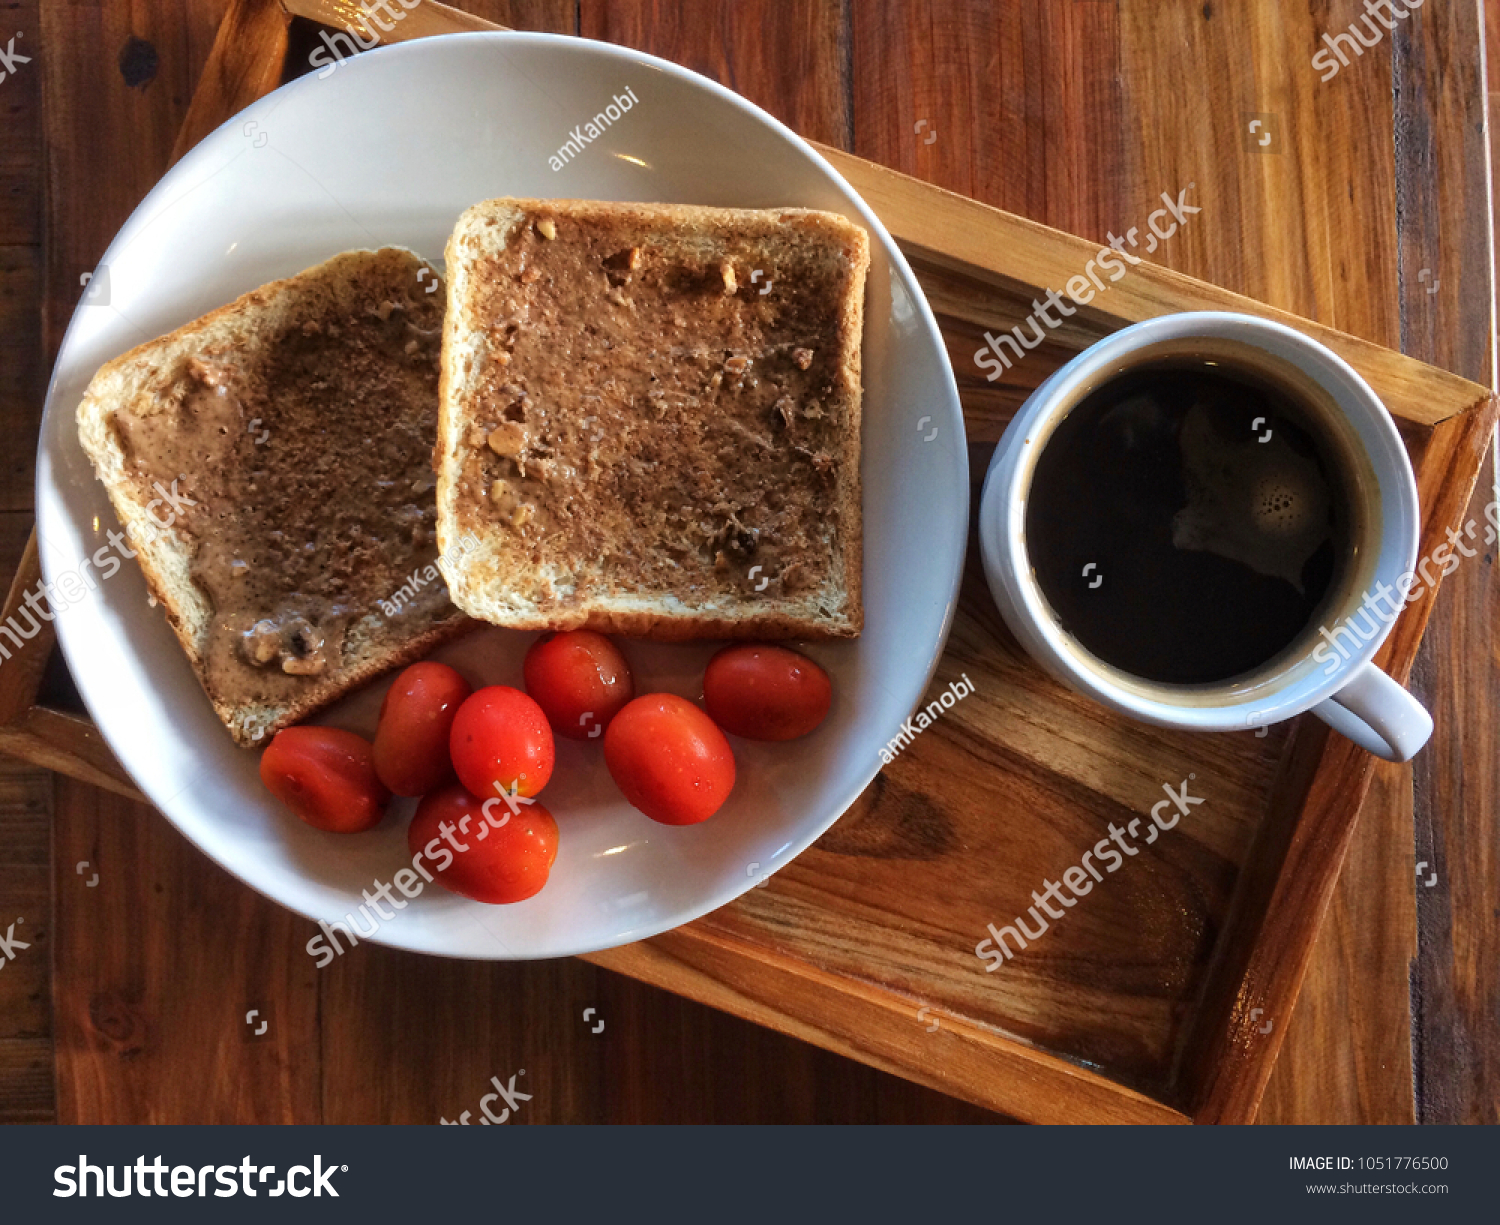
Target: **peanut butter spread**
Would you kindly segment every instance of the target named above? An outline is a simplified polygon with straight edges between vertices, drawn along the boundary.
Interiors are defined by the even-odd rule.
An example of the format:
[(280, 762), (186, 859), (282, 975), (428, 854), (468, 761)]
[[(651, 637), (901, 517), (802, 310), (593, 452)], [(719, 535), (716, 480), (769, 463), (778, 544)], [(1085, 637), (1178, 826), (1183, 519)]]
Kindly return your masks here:
[(153, 514), (191, 544), (191, 579), (212, 604), (212, 620), (204, 653), (205, 685), (220, 701), (278, 703), (294, 698), (311, 679), (336, 672), (345, 664), (345, 635), (351, 624), (388, 607), (398, 589), (414, 597), (399, 602), (401, 618), (440, 615), (448, 605), (446, 588), (436, 573), (435, 498), (429, 458), (434, 444), (443, 295), (404, 285), (417, 266), (408, 255), (393, 272), (389, 260), (359, 295), (310, 291), (296, 312), (273, 311), (271, 329), (250, 315), (258, 330), (252, 338), (222, 340), (185, 359), (177, 357), (167, 395), (144, 397), (116, 411), (112, 423), (143, 502), (165, 490)]
[(541, 211), (513, 229), (504, 248), (472, 266), (472, 320), (485, 335), (477, 350), (460, 360), (460, 373), (471, 389), (455, 506), (460, 529), (509, 531), (549, 581), (552, 601), (563, 608), (602, 593), (647, 593), (699, 605), (716, 590), (789, 594), (819, 586), (833, 570), (839, 547), (838, 467), (858, 458), (858, 387), (840, 343), (839, 304), (847, 294), (850, 271), (835, 242), (794, 229), (784, 238), (701, 234), (622, 221), (592, 223)]

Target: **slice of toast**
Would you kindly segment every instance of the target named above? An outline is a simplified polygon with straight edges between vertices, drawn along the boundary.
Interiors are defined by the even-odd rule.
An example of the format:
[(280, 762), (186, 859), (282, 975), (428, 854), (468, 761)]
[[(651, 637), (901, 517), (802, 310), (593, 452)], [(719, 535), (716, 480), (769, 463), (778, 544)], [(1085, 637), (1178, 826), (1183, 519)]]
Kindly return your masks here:
[(589, 629), (662, 638), (856, 636), (862, 628), (860, 434), (862, 321), (869, 243), (864, 231), (836, 214), (800, 209), (740, 210), (670, 205), (498, 199), (465, 211), (447, 244), (449, 301), (445, 324), (437, 455), (439, 541), (445, 553), (459, 539), (474, 538), (478, 546), (442, 564), (455, 604), (476, 618), (519, 629)]
[(252, 746), (386, 670), (413, 660), (473, 624), (452, 606), (438, 572), (431, 456), (435, 433), (444, 296), (440, 279), (431, 266), (407, 250), (349, 251), (292, 278), (270, 283), (101, 367), (76, 413), (81, 441), (108, 493), (156, 601), (161, 604), (219, 717), (240, 744)]

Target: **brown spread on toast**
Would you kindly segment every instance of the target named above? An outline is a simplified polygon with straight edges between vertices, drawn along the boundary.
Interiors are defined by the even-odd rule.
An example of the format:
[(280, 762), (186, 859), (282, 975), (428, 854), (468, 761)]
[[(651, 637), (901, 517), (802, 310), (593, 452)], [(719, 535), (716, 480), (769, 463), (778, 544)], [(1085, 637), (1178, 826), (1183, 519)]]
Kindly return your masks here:
[[(294, 700), (305, 680), (340, 668), (346, 629), (436, 559), (434, 484), (429, 464), (436, 428), (430, 412), (412, 413), (405, 406), (435, 404), (440, 357), (442, 298), (416, 293), (411, 300), (369, 302), (360, 312), (340, 311), (331, 302), (301, 313), (273, 336), (258, 338), (253, 353), (228, 345), (211, 347), (181, 363), (167, 395), (120, 407), (112, 422), (131, 477), (143, 491), (158, 484), (173, 495), (154, 511), (159, 521), (182, 528), (195, 545), (190, 577), (213, 604), (213, 621), (203, 660), (206, 688), (224, 703)], [(437, 615), (448, 603), (440, 581), (422, 591), (417, 606)]]
[[(572, 569), (583, 558), (621, 589), (652, 592), (692, 604), (720, 583), (775, 596), (794, 592), (837, 567), (830, 522), (838, 513), (829, 492), (849, 424), (823, 406), (834, 396), (840, 353), (837, 318), (827, 306), (841, 294), (840, 266), (756, 269), (765, 260), (747, 240), (706, 248), (661, 226), (590, 225), (544, 214), (516, 227), (504, 249), (472, 270), (475, 316), (489, 331), (472, 359), (481, 365), (454, 502), (458, 526), (479, 531), (496, 522), (519, 537), (534, 565)], [(557, 585), (553, 599), (563, 608), (589, 598), (587, 577)]]

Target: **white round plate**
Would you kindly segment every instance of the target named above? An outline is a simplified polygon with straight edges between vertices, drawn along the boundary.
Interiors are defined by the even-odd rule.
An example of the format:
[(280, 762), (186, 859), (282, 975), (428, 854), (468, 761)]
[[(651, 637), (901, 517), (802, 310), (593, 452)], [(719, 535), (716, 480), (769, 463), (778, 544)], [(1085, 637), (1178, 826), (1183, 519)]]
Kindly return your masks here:
[[(723, 905), (790, 861), (842, 815), (880, 768), (879, 752), (925, 692), (952, 619), (966, 538), (969, 487), (960, 404), (937, 326), (913, 274), (877, 217), (818, 153), (770, 116), (715, 83), (667, 62), (609, 45), (563, 36), (499, 33), (416, 40), (373, 51), (305, 76), (261, 100), (204, 140), (148, 195), (110, 246), (66, 333), (49, 391), (37, 472), (37, 516), (47, 580), (77, 569), (119, 524), (76, 439), (74, 411), (96, 368), (125, 349), (172, 330), (270, 280), (293, 274), (346, 249), (399, 244), (437, 261), (456, 217), (472, 203), (498, 196), (585, 198), (748, 207), (803, 206), (837, 211), (864, 225), (872, 236), (864, 344), (864, 635), (856, 642), (806, 648), (834, 677), (834, 709), (815, 734), (784, 746), (734, 741), (739, 780), (725, 808), (699, 827), (659, 826), (628, 806), (610, 781), (598, 744), (559, 741), (556, 770), (543, 799), (560, 823), (560, 852), (545, 890), (522, 904), (485, 907), (432, 886), (398, 910), (384, 902), (374, 941), (433, 954), (502, 959), (563, 956), (620, 945), (670, 929)], [(261, 893), (312, 919), (358, 919), (362, 895), (410, 864), (404, 837), (412, 803), (399, 801), (376, 830), (356, 837), (324, 834), (298, 822), (260, 786), (257, 754), (236, 747), (215, 715), (135, 565), (128, 564), (58, 616), (61, 645), (86, 703), (110, 745), (152, 802), (203, 851)], [(713, 644), (677, 646), (625, 641), (639, 691), (668, 690), (696, 699)], [(521, 684), (521, 659), (536, 635), (487, 628), (438, 653), (478, 683)], [(629, 88), (639, 102), (558, 171), (548, 163), (572, 131)], [(340, 703), (321, 720), (371, 735), (388, 678)]]

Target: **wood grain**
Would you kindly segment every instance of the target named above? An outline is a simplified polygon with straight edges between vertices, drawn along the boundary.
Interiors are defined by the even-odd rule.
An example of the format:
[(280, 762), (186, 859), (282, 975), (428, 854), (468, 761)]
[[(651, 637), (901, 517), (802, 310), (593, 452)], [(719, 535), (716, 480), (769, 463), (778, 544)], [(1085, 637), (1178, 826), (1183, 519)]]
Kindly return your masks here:
[[(341, 29), (359, 34), (365, 43), (373, 37), (386, 44), (431, 36), (435, 34), (488, 30), (502, 23), (429, 0), (409, 10), (387, 15), (378, 23), (367, 14), (360, 0), (284, 0), (284, 11), (336, 30)], [(555, 5), (543, 13), (555, 19), (558, 11)], [(573, 32), (573, 22), (569, 19), (567, 33)]]
[(287, 51), (290, 17), (279, 5), (262, 3), (258, 0), (232, 0), (218, 28), (186, 116), (174, 141), (170, 160), (173, 164), (221, 123), (281, 83), (283, 61)]
[(1407, 821), (1363, 821), (1356, 831), (1295, 1008), (1289, 1017), (1271, 1018), (1288, 1030), (1257, 1119), (1266, 1123), (1411, 1123), (1414, 1118), (1414, 1097), (1410, 1074), (1412, 1029), (1408, 998), (1408, 967), (1416, 952), (1415, 905), (1410, 889), (1383, 887), (1361, 907), (1347, 895), (1348, 881), (1384, 881), (1411, 861), (1411, 770), (1382, 763), (1377, 769), (1363, 812), (1406, 814)]
[(0, 934), (30, 947), (15, 947), (15, 956), (0, 966), (0, 1123), (49, 1122), (53, 1119), (50, 975), (52, 932), (50, 904), (50, 851), (51, 779), (37, 768), (0, 759)]
[[(1500, 883), (1500, 787), (1494, 755), (1487, 748), (1500, 704), (1500, 628), (1494, 615), (1500, 595), (1493, 544), (1450, 579), (1439, 600), (1449, 603), (1447, 616), (1435, 617), (1418, 664), (1421, 692), (1432, 707), (1438, 734), (1432, 751), (1416, 763), (1416, 843), (1408, 857), (1393, 859), (1404, 889), (1415, 889), (1420, 949), (1412, 974), (1418, 1119), (1424, 1123), (1500, 1123)], [(1482, 505), (1493, 497), (1492, 479), (1485, 480), (1470, 510), (1483, 523)], [(1416, 860), (1426, 864), (1419, 874), (1413, 870)]]
[[(1106, 66), (1124, 66), (1125, 112), (1141, 124), (1122, 145), (1143, 154), (1138, 162), (1110, 162), (1109, 140), (1057, 142), (1054, 162), (1077, 170), (1056, 176), (1074, 187), (1068, 197), (1086, 205), (1052, 203), (1042, 178), (1026, 174), (1026, 146), (1006, 126), (1020, 117), (1044, 129), (1045, 92), (1063, 77), (1013, 29), (1027, 21), (1024, 9), (979, 18), (993, 27), (990, 38), (969, 36), (958, 49), (922, 37), (937, 21), (936, 6), (889, 6), (869, 23), (880, 32), (867, 50), (878, 57), (889, 44), (904, 48), (867, 77), (875, 123), (858, 122), (859, 133), (884, 132), (881, 161), (899, 155), (901, 168), (1047, 221), (1067, 214), (1070, 227), (1104, 242), (1106, 216), (1123, 231), (1132, 213), (1129, 200), (1190, 182), (1199, 187), (1205, 222), (1164, 246), (1161, 258), (1187, 271), (1390, 345), (1399, 341), (1391, 283), (1398, 269), (1390, 182), (1391, 72), (1347, 73), (1338, 81), (1344, 92), (1321, 91), (1280, 48), (1313, 43), (1313, 16), (1267, 6), (1119, 5), (1122, 51), (1115, 51), (1107, 37), (1088, 44)], [(908, 65), (929, 56), (945, 66), (940, 104), (963, 140), (922, 149), (904, 131), (919, 105), (902, 92)], [(950, 347), (970, 424), (997, 431), (1029, 387), (990, 390), (964, 381), (973, 358)], [(1163, 99), (1178, 96), (1185, 63), (1193, 74), (1214, 81), (1216, 106), (1163, 121)], [(1273, 156), (1250, 151), (1239, 113), (1271, 113), (1286, 121)], [(1379, 997), (1365, 980), (1360, 986), (1385, 1006), (1366, 1009), (1370, 1036), (1383, 1036), (1407, 1024), (1403, 995)], [(1290, 219), (1311, 256), (1306, 264), (1279, 258)], [(996, 90), (1007, 78), (1006, 59), (1032, 67), (1018, 90)], [(993, 321), (953, 307), (951, 298), (934, 309), (989, 327)], [(1004, 169), (1002, 180), (988, 187), (973, 171), (985, 162)], [(1044, 350), (1031, 356), (1044, 377), (1060, 358)], [(1327, 191), (1309, 178), (1331, 162)], [(1063, 28), (1051, 37), (1075, 47), (1076, 29)], [(1026, 312), (1023, 294), (1020, 309), (993, 322), (1006, 327)], [(1261, 1040), (1259, 1024), (1241, 1039), (1248, 1047)], [(1453, 116), (1444, 130), (1478, 126)], [(982, 230), (955, 226), (960, 243)], [(1055, 7), (1101, 11), (1116, 6), (1076, 5)], [(1329, 131), (1353, 134), (1349, 140), (1328, 141)], [(975, 390), (985, 421), (975, 422)], [(1390, 404), (1402, 393), (1382, 385)], [(1163, 47), (1182, 48), (1185, 55), (1162, 54)], [(1112, 98), (1098, 108), (1115, 114)]]
[(921, 0), (853, 4), (853, 61), (861, 66), (853, 76), (856, 122), (851, 152), (941, 187), (1065, 231), (1099, 238), (1120, 220), (1113, 209), (1120, 189), (1134, 178), (1132, 142), (1119, 138), (1125, 122), (1120, 62), (1119, 7), (1111, 3), (999, 5)]
[[(988, 270), (988, 279), (1016, 303), (1029, 303), (1042, 285), (1057, 288), (1083, 269), (1100, 245), (949, 193), (940, 215), (929, 198), (930, 188), (883, 168), (824, 147), (822, 151), (898, 234), (904, 249), (920, 263), (974, 276), (973, 268)], [(1078, 347), (1129, 323), (1181, 310), (1229, 310), (1252, 314), (1298, 328), (1355, 365), (1395, 416), (1429, 426), (1475, 406), (1489, 396), (1489, 389), (1360, 338), (1299, 318), (1293, 313), (1143, 261), (1089, 305), (1078, 308), (1080, 320), (1050, 333), (1051, 340), (1062, 347)], [(951, 299), (943, 299), (946, 314), (1003, 327), (1021, 317), (1000, 302), (990, 302), (989, 314), (971, 318)], [(966, 375), (975, 366), (971, 353), (958, 371)], [(1029, 361), (1015, 364), (1013, 372), (1025, 371)], [(993, 441), (981, 435), (973, 441)]]
[(49, 709), (39, 705), (28, 710), (17, 720), (0, 729), (0, 752), (89, 783), (126, 798), (139, 799), (144, 798), (123, 769), (97, 728), (87, 716)]
[(743, 3), (738, 0), (647, 0), (622, 4), (611, 0), (582, 0), (578, 9), (581, 35), (633, 48), (668, 59), (720, 82), (762, 107), (806, 138), (842, 144), (848, 141), (851, 121), (847, 87), (848, 18), (843, 4), (808, 0), (791, 3)]
[[(1422, 1123), (1500, 1123), (1500, 761), (1479, 747), (1494, 733), (1500, 677), (1496, 648), (1494, 542), (1456, 572), (1437, 600), (1449, 602), (1450, 615), (1436, 620), (1415, 669), (1417, 689), (1434, 713), (1434, 750), (1415, 761), (1415, 845), (1412, 859), (1393, 865), (1404, 889), (1415, 890), (1419, 949), (1412, 975), (1416, 1109)], [(1485, 35), (1480, 4), (1437, 7), (1419, 23), (1395, 31), (1396, 63), (1398, 202), (1402, 243), (1402, 346), (1417, 356), (1494, 385), (1494, 229), (1483, 224), (1453, 225), (1452, 218), (1488, 219), (1492, 211), (1483, 184), (1465, 170), (1490, 156), (1482, 117), (1486, 83), (1478, 57), (1448, 63), (1441, 46), (1478, 46)], [(1483, 480), (1468, 512), (1483, 531), (1489, 528), (1483, 507), (1493, 499), (1494, 469)], [(1425, 285), (1418, 278), (1423, 267), (1432, 270)], [(1429, 864), (1419, 875), (1413, 861)]]
[[(1272, 1122), (1343, 1116), (1380, 1121), (1475, 1121), (1495, 1118), (1500, 1028), (1491, 968), (1500, 958), (1500, 904), (1493, 861), (1466, 848), (1494, 846), (1495, 764), (1471, 746), (1493, 732), (1494, 662), (1481, 621), (1494, 599), (1490, 548), (1446, 581), (1413, 673), (1413, 688), (1434, 712), (1434, 742), (1411, 768), (1381, 767), (1341, 881), (1262, 1117)], [(1400, 342), (1407, 351), (1479, 381), (1493, 382), (1493, 326), (1471, 327), (1473, 318), (1493, 320), (1490, 205), (1475, 167), (1483, 164), (1482, 83), (1477, 59), (1455, 64), (1441, 53), (1444, 45), (1475, 45), (1480, 35), (1478, 5), (1448, 5), (1399, 28), (1372, 88), (1389, 90), (1397, 105), (1393, 117), (1397, 206), (1396, 263), (1400, 285)], [(1463, 517), (1485, 527), (1484, 507), (1495, 495), (1489, 468)], [(1463, 830), (1463, 852), (1437, 866), (1455, 827)], [(1467, 622), (1474, 637), (1458, 640), (1456, 622)], [(1409, 1048), (1391, 1037), (1410, 1032)]]
[(0, 145), (0, 433), (8, 440), (0, 460), (0, 512), (30, 510), (33, 495), (32, 448), (23, 441), (36, 436), (47, 373), (37, 346), (32, 343), (29, 324), (40, 313), (42, 214), (41, 72), (37, 44), (41, 31), (37, 5), (31, 0), (12, 2), (0, 9), (6, 41), (15, 33), (15, 51), (31, 58), (30, 64), (19, 64), (0, 85), (0, 129), (6, 134)]
[[(40, 569), (37, 537), (29, 531), (17, 561), (5, 600), (0, 605), (0, 620), (20, 642), (9, 636), (0, 637), (0, 728), (9, 728), (25, 716), (35, 701), (42, 677), (56, 640), (51, 618), (37, 615), (25, 601), (29, 594), (40, 602), (39, 591)], [(35, 630), (31, 639), (24, 638), (28, 629)], [(22, 520), (13, 524), (21, 527)]]
[[(34, 322), (40, 313), (42, 297), (41, 250), (39, 243), (0, 246), (0, 426), (7, 439), (34, 440), (39, 431), (46, 376), (40, 348), (33, 340)], [(0, 511), (30, 513), (33, 498), (34, 441), (20, 445), (7, 445), (0, 459)], [(40, 179), (39, 167), (25, 172)]]
[[(319, 986), (313, 962), (302, 948), (308, 923), (246, 888), (204, 857), (153, 810), (69, 779), (57, 781), (55, 906), (57, 921), (54, 991), (58, 1119), (67, 1122), (118, 1120), (183, 1123), (307, 1122), (320, 1120), (320, 1043)], [(85, 860), (99, 880), (92, 889), (74, 867)], [(270, 1025), (258, 1041), (252, 1037), (264, 1017)], [(252, 1027), (244, 1019), (252, 1008), (261, 1013)]]
[[(47, 236), (43, 343), (49, 366), (80, 294), (80, 276), (94, 269), (110, 240), (169, 164), (186, 107), (223, 12), (223, 0), (154, 0), (138, 6), (48, 4), (42, 11), (41, 36), (48, 49), (42, 77), (48, 156), (46, 164)], [(137, 43), (136, 64), (155, 62), (149, 77), (132, 85), (140, 70), (129, 71), (125, 51)]]
[(487, 964), (428, 958), (361, 945), (322, 972), (323, 1026), (336, 1025), (340, 1040), (324, 1046), (324, 1121), (432, 1123), (469, 1113), (475, 1123), (492, 1076), (533, 1096), (511, 1121), (526, 1123), (996, 1122), (995, 1116), (751, 1023), (572, 959), (538, 964)]
[(1116, 1080), (1007, 1039), (958, 1011), (920, 996), (896, 998), (882, 985), (851, 980), (845, 970), (831, 973), (802, 959), (770, 956), (759, 942), (747, 943), (718, 927), (701, 921), (652, 940), (587, 956), (588, 960), (723, 1009), (825, 1049), (1026, 1120), (1053, 1119), (1084, 1123), (1184, 1124), (1189, 1118), (1147, 1094), (1122, 1087)]
[[(16, 572), (29, 545), (35, 439), (46, 376), (37, 331), (42, 295), (42, 194), (41, 85), (36, 42), (41, 29), (36, 3), (11, 3), (0, 6), (0, 34), (33, 60), (0, 82), (0, 125), (6, 134), (0, 145), (0, 432), (7, 441), (0, 462), (0, 584)], [(0, 1123), (51, 1123), (55, 1117), (52, 1063), (50, 958), (51, 954), (50, 860), (51, 780), (41, 768), (0, 756), (0, 927), (8, 931), (16, 920), (15, 938), (30, 944), (0, 972)], [(0, 665), (0, 727), (35, 695), (33, 679), (18, 656)]]
[[(17, 53), (31, 56), (31, 64), (18, 65), (15, 74), (7, 74), (4, 91), (0, 91), (0, 119), (6, 133), (6, 140), (0, 148), (0, 167), (15, 171), (39, 171), (42, 159), (42, 150), (40, 106), (41, 88), (35, 51), (40, 28), (38, 0), (6, 0), (0, 7), (0, 21), (4, 25), (7, 40), (15, 33)], [(23, 189), (26, 195), (40, 201), (39, 177)]]

